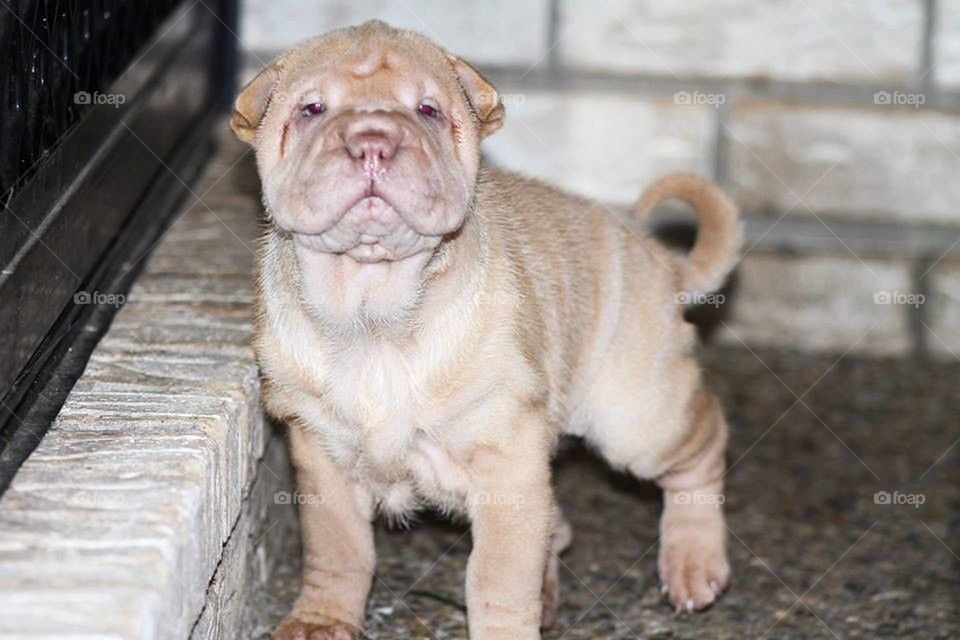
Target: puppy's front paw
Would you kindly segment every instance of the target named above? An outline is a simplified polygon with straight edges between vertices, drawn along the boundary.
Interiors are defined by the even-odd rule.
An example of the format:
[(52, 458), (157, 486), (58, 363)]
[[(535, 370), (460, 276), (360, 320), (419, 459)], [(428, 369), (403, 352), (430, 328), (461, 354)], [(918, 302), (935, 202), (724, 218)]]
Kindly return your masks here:
[(291, 616), (286, 618), (276, 630), (272, 636), (272, 640), (355, 640), (358, 636), (358, 630), (348, 625), (339, 623), (327, 624), (310, 623)]
[(662, 590), (677, 613), (697, 611), (707, 608), (727, 589), (730, 579), (730, 570), (725, 551), (723, 535), (711, 534), (692, 528), (681, 527), (664, 535), (659, 554), (659, 572)]

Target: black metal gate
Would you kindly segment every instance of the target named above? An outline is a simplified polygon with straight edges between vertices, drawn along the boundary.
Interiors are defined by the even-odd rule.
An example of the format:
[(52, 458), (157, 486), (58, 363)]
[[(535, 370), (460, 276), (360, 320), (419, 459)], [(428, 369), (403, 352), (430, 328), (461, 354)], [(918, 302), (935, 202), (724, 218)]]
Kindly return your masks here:
[(0, 220), (0, 494), (45, 432), (116, 310), (118, 297), (123, 295), (211, 146), (212, 126), (234, 90), (236, 3), (232, 0), (80, 0), (58, 1), (0, 0)]

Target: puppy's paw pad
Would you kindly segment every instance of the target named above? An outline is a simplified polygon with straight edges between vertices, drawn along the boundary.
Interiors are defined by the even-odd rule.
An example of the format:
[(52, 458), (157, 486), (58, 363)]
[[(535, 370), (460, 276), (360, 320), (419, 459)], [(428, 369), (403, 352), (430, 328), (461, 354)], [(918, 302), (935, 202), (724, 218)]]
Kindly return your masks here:
[(292, 617), (287, 617), (273, 634), (270, 640), (355, 640), (359, 634), (357, 630), (345, 624), (324, 624), (308, 623)]
[(728, 588), (730, 577), (730, 570), (722, 547), (712, 550), (708, 547), (671, 545), (667, 543), (661, 551), (660, 570), (661, 589), (676, 613), (687, 613), (708, 608)]

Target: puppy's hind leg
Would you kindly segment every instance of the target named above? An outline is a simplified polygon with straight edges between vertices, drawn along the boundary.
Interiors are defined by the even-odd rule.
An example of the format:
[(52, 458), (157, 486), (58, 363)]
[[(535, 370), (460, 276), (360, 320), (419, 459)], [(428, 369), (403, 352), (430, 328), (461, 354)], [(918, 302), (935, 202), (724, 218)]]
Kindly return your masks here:
[(700, 610), (710, 606), (729, 584), (730, 571), (726, 553), (726, 529), (723, 514), (723, 476), (725, 468), (724, 454), (727, 437), (727, 426), (718, 401), (711, 393), (701, 389), (694, 397), (691, 414), (694, 421), (689, 437), (682, 447), (671, 457), (669, 469), (656, 480), (664, 492), (664, 509), (661, 519), (661, 536), (658, 565), (662, 588), (676, 612)]

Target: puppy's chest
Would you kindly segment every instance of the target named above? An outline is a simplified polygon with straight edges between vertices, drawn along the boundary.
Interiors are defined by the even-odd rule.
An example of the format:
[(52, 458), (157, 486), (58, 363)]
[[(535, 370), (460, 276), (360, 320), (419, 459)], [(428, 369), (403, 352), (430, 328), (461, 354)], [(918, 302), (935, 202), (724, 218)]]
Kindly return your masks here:
[(466, 389), (440, 389), (429, 379), (428, 368), (389, 350), (375, 353), (355, 353), (343, 359), (322, 381), (325, 392), (320, 410), (328, 414), (320, 433), (337, 462), (370, 488), (381, 507), (388, 512), (401, 515), (415, 508), (423, 501), (456, 511), (469, 489), (468, 473), (457, 452), (469, 449), (469, 438), (464, 438), (460, 416), (479, 400)]

